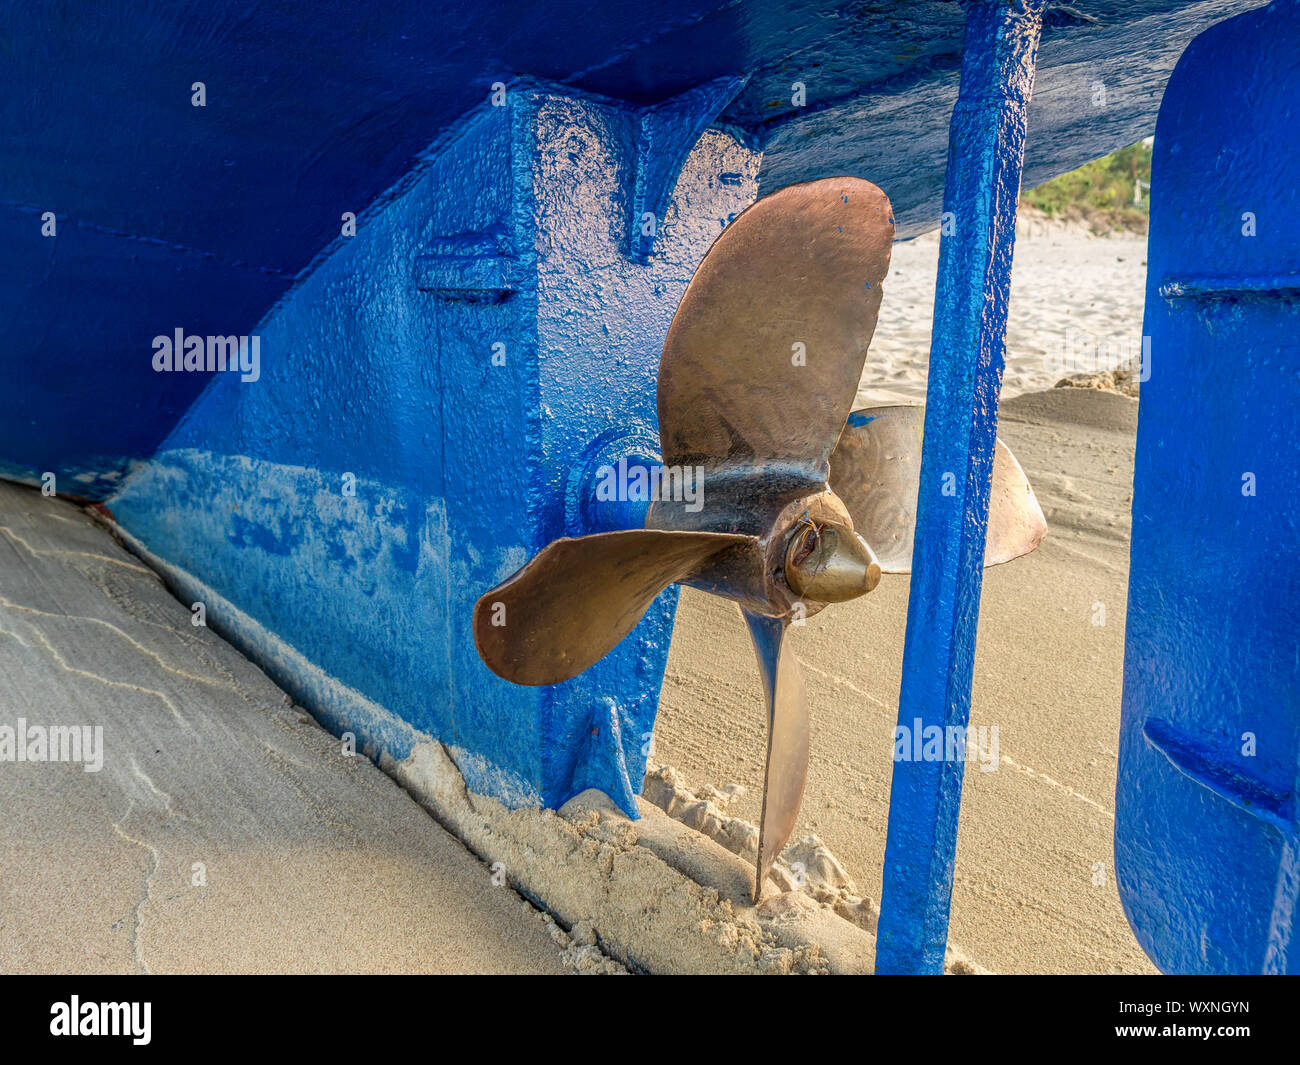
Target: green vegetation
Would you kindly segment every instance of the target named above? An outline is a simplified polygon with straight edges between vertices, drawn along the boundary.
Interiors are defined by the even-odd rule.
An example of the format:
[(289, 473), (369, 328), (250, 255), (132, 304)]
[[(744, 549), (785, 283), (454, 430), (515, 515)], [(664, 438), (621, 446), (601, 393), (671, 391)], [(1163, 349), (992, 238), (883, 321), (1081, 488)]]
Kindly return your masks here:
[(1152, 150), (1148, 141), (1142, 141), (1075, 169), (1021, 195), (1021, 204), (1042, 211), (1050, 216), (1082, 221), (1101, 233), (1118, 228), (1146, 233), (1149, 211), (1149, 192), (1143, 188), (1140, 206), (1133, 204), (1135, 181), (1150, 182)]

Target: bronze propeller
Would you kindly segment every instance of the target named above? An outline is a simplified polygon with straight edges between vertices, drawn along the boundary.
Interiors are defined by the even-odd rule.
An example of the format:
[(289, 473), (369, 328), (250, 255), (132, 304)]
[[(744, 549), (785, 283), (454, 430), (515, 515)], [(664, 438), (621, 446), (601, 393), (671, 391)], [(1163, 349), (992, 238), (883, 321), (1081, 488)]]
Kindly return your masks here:
[[(668, 331), (658, 377), (658, 411), (663, 467), (702, 469), (703, 506), (662, 498), (651, 502), (643, 528), (555, 540), (512, 577), (479, 598), (474, 611), (475, 642), (485, 664), (506, 680), (533, 685), (560, 683), (593, 665), (629, 633), (658, 594), (672, 583), (691, 585), (733, 600), (743, 612), (759, 662), (768, 712), (768, 749), (754, 899), (794, 827), (807, 773), (810, 725), (801, 671), (785, 637), (791, 622), (873, 590), (883, 572), (909, 572), (920, 472), (921, 406), (851, 411), (879, 310), (894, 234), (891, 207), (882, 191), (867, 181), (842, 177), (789, 186), (754, 203), (719, 236), (691, 280)], [(1046, 531), (1043, 516), (1019, 464), (998, 442), (985, 562), (998, 563), (1034, 549)]]

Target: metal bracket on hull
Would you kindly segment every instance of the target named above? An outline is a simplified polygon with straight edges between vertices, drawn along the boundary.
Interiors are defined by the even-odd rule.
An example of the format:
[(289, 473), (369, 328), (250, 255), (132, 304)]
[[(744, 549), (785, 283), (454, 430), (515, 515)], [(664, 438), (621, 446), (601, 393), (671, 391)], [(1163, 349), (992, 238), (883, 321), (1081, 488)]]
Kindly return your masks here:
[(702, 134), (741, 91), (749, 78), (737, 76), (716, 79), (642, 111), (635, 118), (636, 125), (633, 181), (628, 228), (628, 255), (634, 262), (645, 262), (653, 251), (678, 176), (688, 156)]
[(435, 293), (445, 299), (472, 302), (494, 302), (504, 298), (517, 289), (519, 266), (503, 233), (474, 233), (461, 236), (441, 238), (434, 241), (433, 250), (417, 259), (414, 265), (414, 281), (418, 289)]

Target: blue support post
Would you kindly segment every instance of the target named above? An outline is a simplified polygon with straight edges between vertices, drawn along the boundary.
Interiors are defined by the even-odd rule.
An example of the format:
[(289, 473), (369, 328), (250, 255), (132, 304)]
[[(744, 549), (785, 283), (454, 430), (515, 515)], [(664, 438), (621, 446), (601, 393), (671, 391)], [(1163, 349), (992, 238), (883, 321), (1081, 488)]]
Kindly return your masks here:
[[(1043, 0), (965, 0), (967, 19), (959, 97), (952, 115), (929, 377), (920, 493), (898, 721), (905, 730), (967, 727), (998, 401), (1001, 382), (1016, 208), (1022, 170), (1027, 115), (1041, 26)], [(937, 759), (894, 762), (876, 965), (879, 973), (939, 973), (943, 971), (964, 761)]]

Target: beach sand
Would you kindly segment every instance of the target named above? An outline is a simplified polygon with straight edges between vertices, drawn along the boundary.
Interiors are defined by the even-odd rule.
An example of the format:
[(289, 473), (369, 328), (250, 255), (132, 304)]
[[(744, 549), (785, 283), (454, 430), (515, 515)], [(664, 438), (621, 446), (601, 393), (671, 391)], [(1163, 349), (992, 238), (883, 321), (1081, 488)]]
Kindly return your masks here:
[[(1031, 208), (1020, 208), (1009, 311), (1003, 399), (1050, 388), (1066, 375), (1110, 368), (1140, 346), (1146, 274), (1146, 236), (1130, 234), (1099, 237), (1080, 224), (1057, 222)], [(894, 246), (878, 322), (858, 394), (858, 406), (924, 402), (940, 235), (937, 230)]]
[[(1032, 555), (985, 571), (973, 693), (972, 725), (999, 726), (996, 771), (967, 763), (949, 940), (978, 965), (999, 972), (1152, 972), (1121, 911), (1112, 870), (1116, 755), (1121, 693), (1136, 400), (1113, 392), (1079, 388), (1048, 389), (1060, 375), (1046, 359), (1073, 329), (1096, 336), (1136, 339), (1141, 332), (1145, 237), (1096, 238), (1078, 229), (1044, 225), (1019, 235), (1011, 301), (1006, 380), (998, 433), (1021, 461), (1048, 519), (1049, 537)], [(878, 901), (887, 822), (892, 749), (909, 587), (905, 576), (886, 576), (872, 595), (824, 611), (792, 634), (808, 687), (813, 729), (809, 781), (794, 838), (814, 833), (844, 866), (861, 893)], [(656, 730), (656, 758), (697, 783), (743, 787), (728, 812), (756, 823), (760, 810), (765, 734), (758, 675), (743, 623), (732, 604), (687, 588), (683, 590)], [(896, 247), (859, 404), (923, 402), (938, 239), (934, 234)]]
[(0, 725), (102, 729), (81, 753), (86, 762), (5, 761), (0, 774), (0, 971), (11, 973), (471, 972), (556, 974), (605, 966), (524, 901), (371, 762), (347, 751), (242, 655), (207, 628), (192, 625), (190, 611), (82, 509), (24, 487), (0, 482)]

